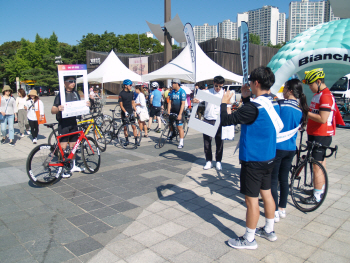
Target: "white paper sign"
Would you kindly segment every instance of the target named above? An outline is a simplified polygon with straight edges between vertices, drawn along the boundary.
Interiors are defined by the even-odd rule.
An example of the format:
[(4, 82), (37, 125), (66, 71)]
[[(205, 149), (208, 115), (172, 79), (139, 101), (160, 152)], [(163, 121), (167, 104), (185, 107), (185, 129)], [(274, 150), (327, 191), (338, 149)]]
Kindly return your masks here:
[[(60, 95), (61, 103), (64, 107), (64, 110), (62, 112), (62, 118), (65, 118), (69, 117), (82, 115), (91, 113), (89, 107), (86, 105), (89, 100), (88, 86), (87, 73), (87, 68), (85, 64), (81, 64), (79, 65), (58, 65), (58, 73), (59, 81)], [(72, 76), (76, 78), (82, 76), (83, 80), (83, 86), (84, 98), (81, 98), (81, 100), (77, 101), (66, 102), (64, 79), (67, 76)]]
[[(198, 119), (195, 117), (197, 112), (198, 104), (196, 104), (193, 108), (191, 114), (191, 116), (189, 122), (189, 127), (193, 128), (194, 129), (211, 137), (215, 137), (216, 134), (220, 124), (220, 117), (219, 115), (215, 123), (215, 125), (212, 125), (203, 121)], [(198, 90), (198, 92), (196, 98), (203, 101), (219, 106), (221, 105), (221, 98), (217, 97), (210, 93), (202, 91), (203, 90)]]

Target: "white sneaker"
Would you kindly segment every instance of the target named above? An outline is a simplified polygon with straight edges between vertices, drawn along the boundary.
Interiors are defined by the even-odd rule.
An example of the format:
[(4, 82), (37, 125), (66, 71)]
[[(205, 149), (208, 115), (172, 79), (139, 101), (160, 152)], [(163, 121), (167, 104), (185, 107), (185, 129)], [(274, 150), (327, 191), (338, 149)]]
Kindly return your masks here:
[(30, 135), (30, 131), (28, 130), (26, 131), (28, 135)]
[(222, 169), (222, 167), (221, 162), (216, 162), (216, 170), (221, 171)]
[(286, 216), (286, 211), (284, 210), (278, 210), (279, 216), (281, 218), (285, 218)]
[(33, 140), (33, 144), (36, 144), (37, 143), (37, 139), (35, 137)]
[(84, 170), (80, 168), (81, 167), (75, 166), (70, 170), (71, 173), (76, 172), (81, 172)]
[(208, 170), (208, 169), (212, 168), (212, 162), (211, 161), (207, 161), (205, 166), (203, 168), (204, 170)]
[(72, 176), (72, 174), (70, 173), (62, 173), (61, 177), (62, 175), (62, 178), (68, 178)]
[(26, 136), (25, 135), (24, 133), (19, 136), (22, 137), (22, 138)]
[(276, 223), (280, 221), (280, 218), (279, 211), (275, 211), (274, 223), (275, 221)]

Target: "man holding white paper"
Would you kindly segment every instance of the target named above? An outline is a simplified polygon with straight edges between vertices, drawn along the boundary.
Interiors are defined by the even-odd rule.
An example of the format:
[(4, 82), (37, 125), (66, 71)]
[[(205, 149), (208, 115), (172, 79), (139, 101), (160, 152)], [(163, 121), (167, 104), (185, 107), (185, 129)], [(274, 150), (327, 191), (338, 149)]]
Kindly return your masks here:
[[(211, 103), (205, 102), (204, 118), (204, 122), (214, 125), (217, 119), (220, 115), (220, 106), (215, 105)], [(221, 162), (223, 154), (222, 126), (220, 125), (215, 136), (216, 150), (216, 169), (220, 171), (222, 168)], [(206, 165), (202, 168), (205, 170), (212, 168), (212, 158), (213, 160), (211, 143), (213, 138), (203, 133), (204, 146), (204, 150), (206, 161)], [(216, 76), (213, 81), (214, 83), (214, 87), (205, 91), (217, 97), (222, 98), (224, 94), (224, 90), (222, 88), (226, 80), (221, 76)], [(193, 103), (199, 103), (202, 101), (194, 97)]]
[[(223, 126), (242, 124), (241, 129), (239, 159), (241, 164), (240, 181), (240, 192), (245, 195), (245, 201), (247, 206), (246, 221), (246, 233), (241, 237), (229, 240), (228, 244), (232, 247), (239, 249), (257, 249), (257, 243), (255, 239), (255, 234), (270, 241), (276, 241), (277, 237), (274, 231), (274, 219), (275, 203), (271, 193), (271, 173), (274, 166), (274, 161), (276, 153), (276, 142), (277, 134), (283, 129), (283, 124), (276, 111), (269, 97), (269, 93), (270, 87), (275, 83), (275, 76), (269, 67), (260, 67), (252, 71), (249, 80), (250, 82), (251, 92), (248, 85), (243, 85), (242, 90), (243, 106), (231, 114), (227, 113), (227, 105), (230, 101), (230, 95), (227, 91), (222, 98), (221, 113), (221, 122)], [(265, 226), (256, 229), (260, 214), (258, 197), (260, 192), (263, 199), (266, 222)], [(250, 100), (251, 93), (257, 96), (254, 100)]]
[[(58, 122), (58, 134), (61, 135), (71, 133), (78, 131), (77, 121), (76, 120), (76, 116), (69, 117), (65, 118), (62, 118), (62, 111), (64, 111), (64, 104), (62, 106), (60, 92), (55, 98), (53, 106), (51, 110), (51, 114), (56, 114), (56, 119)], [(64, 79), (65, 94), (66, 102), (79, 101), (80, 97), (78, 93), (74, 91), (75, 86), (76, 84), (76, 80), (75, 76), (65, 76)], [(67, 150), (66, 149), (68, 142), (71, 150), (72, 150), (79, 136), (77, 133), (73, 135), (64, 137), (60, 139), (60, 143), (63, 150)], [(73, 159), (69, 173), (64, 173), (61, 177), (70, 177), (72, 172), (80, 172), (83, 170), (76, 165), (75, 160), (75, 154)], [(85, 104), (90, 108), (90, 103), (88, 100)]]

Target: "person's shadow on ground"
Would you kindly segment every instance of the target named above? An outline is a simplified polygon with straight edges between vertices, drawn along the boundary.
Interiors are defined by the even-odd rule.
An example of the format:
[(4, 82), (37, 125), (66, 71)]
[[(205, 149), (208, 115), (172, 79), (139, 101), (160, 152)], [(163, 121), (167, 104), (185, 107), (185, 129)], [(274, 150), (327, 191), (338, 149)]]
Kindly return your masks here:
[[(217, 219), (217, 216), (221, 217), (241, 225), (245, 227), (245, 222), (241, 219), (232, 216), (218, 207), (214, 205), (209, 202), (204, 198), (195, 194), (192, 190), (185, 189), (173, 184), (168, 184), (157, 187), (157, 192), (159, 200), (168, 201), (176, 201), (182, 206), (186, 209), (192, 212), (217, 228), (223, 233), (231, 238), (235, 238), (238, 237), (235, 232), (230, 229)], [(166, 190), (170, 190), (174, 192), (172, 195), (164, 196), (163, 193)], [(183, 196), (190, 197), (192, 198), (188, 201), (182, 199)], [(192, 199), (197, 199), (195, 203), (191, 202)], [(201, 208), (197, 208), (199, 204)]]

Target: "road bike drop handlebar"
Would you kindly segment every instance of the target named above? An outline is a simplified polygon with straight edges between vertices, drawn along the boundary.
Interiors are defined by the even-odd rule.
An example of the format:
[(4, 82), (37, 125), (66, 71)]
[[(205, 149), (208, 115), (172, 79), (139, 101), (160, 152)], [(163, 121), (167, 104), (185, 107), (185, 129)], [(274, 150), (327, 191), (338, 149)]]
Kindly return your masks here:
[(335, 147), (325, 146), (319, 143), (314, 141), (310, 142), (311, 141), (306, 141), (307, 146), (306, 150), (302, 150), (305, 151), (309, 149), (311, 149), (311, 151), (315, 148), (325, 148), (327, 151), (327, 149), (331, 150), (331, 153), (329, 155), (325, 155), (325, 158), (329, 158), (330, 157), (335, 153), (335, 157), (336, 159), (337, 149), (338, 151), (338, 147), (336, 144)]

